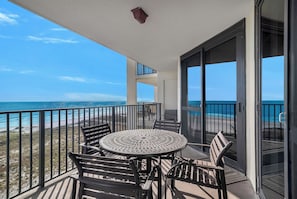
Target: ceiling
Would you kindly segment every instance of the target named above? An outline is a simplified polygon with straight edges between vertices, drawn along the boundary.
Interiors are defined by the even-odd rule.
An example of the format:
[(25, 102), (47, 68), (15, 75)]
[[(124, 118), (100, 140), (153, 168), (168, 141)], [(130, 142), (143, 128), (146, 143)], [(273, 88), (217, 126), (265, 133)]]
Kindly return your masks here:
[[(254, 6), (254, 0), (9, 0), (37, 14), (107, 47), (139, 62), (159, 71), (164, 71), (172, 69), (176, 69), (178, 59), (181, 55), (195, 47), (247, 16)], [(139, 5), (149, 16), (144, 24), (138, 23), (133, 17), (131, 10)]]

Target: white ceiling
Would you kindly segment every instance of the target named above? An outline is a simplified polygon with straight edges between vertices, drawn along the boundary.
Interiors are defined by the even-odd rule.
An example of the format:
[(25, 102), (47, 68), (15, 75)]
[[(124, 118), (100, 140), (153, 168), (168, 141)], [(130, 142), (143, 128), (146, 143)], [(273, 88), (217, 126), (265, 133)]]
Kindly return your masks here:
[[(254, 0), (9, 0), (19, 5), (58, 24), (74, 31), (122, 54), (157, 70), (162, 71), (172, 68), (176, 69), (178, 57), (232, 25), (248, 15), (252, 9), (254, 4)], [(144, 24), (139, 24), (133, 17), (131, 10), (139, 5), (149, 16)]]

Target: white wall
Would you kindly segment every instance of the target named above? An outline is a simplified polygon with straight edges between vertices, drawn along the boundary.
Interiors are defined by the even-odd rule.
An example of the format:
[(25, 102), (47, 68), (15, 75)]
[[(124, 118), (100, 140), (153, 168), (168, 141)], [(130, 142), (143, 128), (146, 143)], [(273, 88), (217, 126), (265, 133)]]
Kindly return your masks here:
[(163, 103), (162, 104), (162, 113), (164, 113), (164, 110), (167, 109), (177, 109), (177, 75), (176, 66), (173, 70), (175, 71), (158, 72), (157, 82), (158, 88), (157, 90), (158, 94), (158, 98), (157, 102)]
[(255, 109), (256, 105), (255, 98), (255, 78), (256, 80), (255, 73), (255, 37), (254, 39), (255, 30), (254, 25), (255, 27), (254, 19), (255, 21), (254, 12), (254, 6), (250, 13), (246, 18), (246, 99), (246, 142), (247, 140), (246, 147), (246, 153), (247, 162), (246, 160), (247, 171), (246, 169), (247, 176), (250, 180), (255, 191), (256, 189), (256, 149), (256, 127), (255, 120), (256, 116)]
[(130, 105), (135, 105), (137, 102), (137, 90), (136, 73), (136, 68), (137, 62), (129, 58), (127, 58), (127, 104)]

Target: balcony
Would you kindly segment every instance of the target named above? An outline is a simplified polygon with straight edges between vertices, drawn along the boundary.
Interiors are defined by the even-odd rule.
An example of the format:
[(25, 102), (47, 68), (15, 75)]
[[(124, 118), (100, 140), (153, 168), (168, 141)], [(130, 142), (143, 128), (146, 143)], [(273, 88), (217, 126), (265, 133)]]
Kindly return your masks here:
[[(93, 107), (71, 108), (44, 110), (36, 110), (0, 112), (0, 149), (1, 167), (0, 174), (1, 178), (0, 195), (1, 198), (50, 198), (54, 197), (59, 198), (66, 198), (70, 197), (72, 190), (72, 182), (69, 176), (75, 169), (73, 164), (66, 154), (70, 151), (80, 152), (79, 143), (83, 140), (79, 127), (108, 122), (114, 132), (128, 129), (151, 128), (154, 120), (161, 118), (161, 103), (148, 104)], [(233, 117), (223, 117), (227, 113), (234, 114), (235, 104), (207, 104), (208, 115), (209, 121), (215, 121), (215, 123), (210, 122), (206, 124), (207, 136), (211, 136), (211, 132), (215, 132), (220, 128), (226, 132), (226, 136), (234, 142), (236, 142), (236, 128), (231, 128), (236, 126), (236, 122)], [(268, 104), (263, 107), (263, 117), (267, 118), (263, 130), (263, 136), (268, 144), (283, 141), (283, 128), (282, 124), (277, 123), (279, 113), (283, 111), (283, 105)], [(240, 172), (230, 167), (226, 167), (226, 173), (228, 193), (229, 198), (257, 198), (250, 183), (246, 176)], [(193, 198), (217, 198), (217, 191), (203, 188), (183, 183), (177, 182), (178, 197)], [(200, 119), (200, 114), (189, 110), (188, 119), (191, 129), (196, 131), (200, 131), (200, 127), (198, 122)], [(205, 157), (205, 154), (193, 148), (187, 148), (183, 153), (184, 156), (195, 158)], [(275, 150), (271, 147), (264, 156), (275, 155)], [(162, 170), (169, 169), (170, 162), (164, 162)], [(167, 190), (169, 196), (171, 191)], [(278, 153), (283, 153), (283, 151), (278, 151)], [(189, 141), (193, 138), (188, 137)], [(267, 187), (270, 181), (267, 181)], [(162, 190), (165, 191), (164, 185)]]

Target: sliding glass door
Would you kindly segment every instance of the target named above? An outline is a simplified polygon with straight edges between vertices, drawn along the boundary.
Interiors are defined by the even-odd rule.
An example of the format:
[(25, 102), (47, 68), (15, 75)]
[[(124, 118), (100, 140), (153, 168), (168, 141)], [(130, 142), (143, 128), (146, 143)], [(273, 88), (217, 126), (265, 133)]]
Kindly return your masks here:
[(223, 131), (228, 140), (232, 141), (233, 144), (227, 155), (227, 162), (234, 167), (244, 172), (245, 170), (245, 103), (245, 78), (244, 74), (245, 70), (244, 50), (245, 46), (244, 31), (244, 21), (241, 21), (222, 33), (212, 39), (186, 54), (182, 58), (182, 112), (183, 132), (191, 142), (195, 142), (209, 144), (214, 136), (219, 131)]
[(259, 108), (258, 119), (260, 120), (258, 129), (259, 147), (259, 173), (260, 189), (262, 197), (271, 199), (284, 198), (285, 194), (284, 173), (284, 142), (285, 138), (284, 129), (284, 70), (285, 63), (284, 58), (284, 0), (278, 0), (272, 1), (268, 0), (263, 0), (260, 5), (260, 10), (261, 16), (259, 20), (260, 22), (260, 39), (261, 51), (259, 71)]

